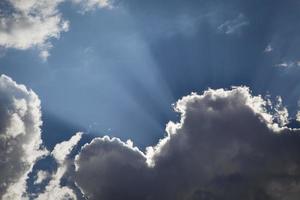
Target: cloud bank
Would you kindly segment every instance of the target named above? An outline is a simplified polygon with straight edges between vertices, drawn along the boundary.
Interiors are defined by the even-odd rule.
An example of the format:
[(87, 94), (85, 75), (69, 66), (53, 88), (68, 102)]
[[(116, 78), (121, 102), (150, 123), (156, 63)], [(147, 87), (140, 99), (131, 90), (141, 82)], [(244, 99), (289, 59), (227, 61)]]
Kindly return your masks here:
[[(214, 200), (229, 200), (233, 199), (258, 200), (297, 200), (300, 194), (299, 176), (300, 172), (300, 159), (298, 153), (300, 149), (300, 141), (299, 130), (286, 127), (288, 120), (288, 113), (279, 96), (275, 105), (259, 96), (253, 96), (248, 87), (236, 87), (229, 90), (221, 89), (216, 90), (210, 89), (206, 91), (201, 95), (193, 93), (180, 99), (173, 108), (180, 113), (180, 122), (169, 122), (166, 127), (166, 136), (159, 141), (157, 145), (148, 147), (144, 152), (135, 147), (131, 141), (124, 142), (117, 138), (111, 138), (107, 136), (95, 138), (90, 142), (82, 146), (74, 161), (75, 170), (72, 166), (73, 160), (68, 156), (81, 139), (83, 133), (77, 133), (69, 140), (56, 145), (50, 155), (54, 158), (57, 164), (57, 169), (52, 173), (45, 171), (38, 171), (35, 185), (39, 185), (48, 179), (45, 189), (38, 194), (26, 194), (26, 179), (36, 161), (48, 152), (42, 148), (41, 133), (41, 121), (40, 102), (36, 94), (22, 85), (17, 84), (7, 76), (1, 75), (0, 80), (0, 127), (1, 131), (0, 144), (1, 151), (0, 158), (0, 195), (1, 199), (35, 199), (39, 200), (50, 199), (82, 199), (74, 189), (76, 185), (85, 197), (93, 200), (100, 199), (115, 200), (119, 199), (160, 200), (193, 200), (197, 199)], [(60, 183), (64, 177), (75, 184), (71, 187)]]
[(216, 200), (243, 199), (247, 200), (256, 199), (265, 199), (277, 200), (281, 199), (296, 200), (300, 194), (299, 173), (300, 159), (298, 153), (300, 149), (299, 130), (285, 127), (276, 122), (287, 117), (286, 112), (278, 112), (280, 105), (274, 105), (274, 111), (269, 111), (270, 104), (261, 97), (252, 95), (247, 87), (239, 87), (229, 90), (207, 90), (201, 95), (193, 93), (178, 101), (174, 109), (182, 115), (179, 123), (169, 122), (166, 128), (167, 135), (154, 147), (148, 147), (146, 153), (142, 152), (129, 141), (125, 143), (118, 139), (109, 137), (97, 138), (83, 146), (75, 161), (76, 167), (75, 179), (77, 184), (88, 199), (105, 199), (109, 200), (124, 199), (166, 200), (183, 199), (188, 200), (203, 199)]

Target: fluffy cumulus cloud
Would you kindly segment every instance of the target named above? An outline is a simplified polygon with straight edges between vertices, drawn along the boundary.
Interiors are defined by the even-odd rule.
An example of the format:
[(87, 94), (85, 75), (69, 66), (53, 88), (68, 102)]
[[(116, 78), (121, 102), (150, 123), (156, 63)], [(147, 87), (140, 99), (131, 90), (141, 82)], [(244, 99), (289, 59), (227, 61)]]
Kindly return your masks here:
[[(40, 56), (45, 60), (49, 55), (48, 51), (52, 46), (49, 40), (52, 38), (59, 38), (62, 32), (68, 31), (69, 26), (69, 22), (62, 17), (62, 13), (58, 9), (58, 5), (67, 0), (5, 0), (0, 3), (0, 46), (7, 48), (26, 49), (36, 47), (40, 49)], [(108, 7), (110, 3), (106, 0), (71, 0), (80, 5), (87, 10), (98, 7)]]
[(58, 38), (61, 32), (68, 30), (68, 21), (63, 20), (60, 13), (58, 12), (57, 7), (63, 0), (6, 0), (2, 3), (0, 12), (1, 16), (0, 20), (0, 45), (7, 48), (26, 49), (33, 47), (37, 47), (41, 49), (40, 56), (45, 59), (49, 56), (48, 49), (52, 46), (49, 42), (49, 38)]
[(88, 144), (84, 145), (75, 160), (76, 169), (75, 176), (76, 183), (84, 195), (89, 199), (98, 199), (115, 200), (119, 199), (160, 200), (196, 200), (229, 200), (233, 199), (258, 200), (277, 200), (281, 199), (296, 200), (300, 194), (300, 159), (298, 153), (300, 149), (300, 143), (299, 130), (285, 127), (284, 123), (287, 115), (279, 99), (279, 104), (274, 106), (273, 112), (269, 111), (270, 104), (261, 97), (252, 95), (247, 87), (239, 87), (229, 90), (208, 90), (201, 95), (194, 93), (179, 100), (175, 106), (176, 111), (182, 115), (178, 123), (168, 122), (166, 129), (166, 135), (156, 146), (148, 147), (145, 153), (133, 146), (132, 142), (123, 142), (116, 138), (103, 137), (95, 139)]
[(4, 200), (9, 199), (19, 200), (26, 191), (26, 180), (31, 169), (36, 160), (47, 153), (41, 146), (41, 132), (40, 127), (42, 123), (41, 119), (40, 104), (38, 96), (32, 90), (27, 90), (25, 86), (16, 84), (13, 80), (6, 76), (2, 75), (0, 78), (0, 170), (0, 198)]

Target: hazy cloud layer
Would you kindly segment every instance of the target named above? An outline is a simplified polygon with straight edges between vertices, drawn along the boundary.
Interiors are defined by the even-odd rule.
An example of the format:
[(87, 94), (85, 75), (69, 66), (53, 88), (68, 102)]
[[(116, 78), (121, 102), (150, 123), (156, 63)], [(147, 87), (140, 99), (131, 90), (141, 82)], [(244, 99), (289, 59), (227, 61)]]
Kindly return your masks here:
[[(182, 115), (179, 123), (169, 122), (166, 129), (167, 135), (156, 146), (148, 148), (146, 154), (133, 147), (131, 140), (125, 143), (116, 138), (103, 137), (94, 139), (91, 143), (84, 146), (76, 159), (76, 182), (88, 199), (105, 199), (109, 200), (124, 199), (170, 200), (180, 199), (193, 200), (198, 199), (221, 200), (238, 199), (277, 200), (281, 199), (296, 200), (300, 194), (299, 175), (300, 171), (299, 166), (300, 159), (298, 155), (300, 148), (299, 131), (280, 126), (276, 121), (284, 122), (287, 116), (279, 98), (279, 105), (270, 106), (270, 102), (265, 101), (259, 96), (252, 96), (248, 88), (240, 87), (229, 90), (209, 90), (200, 95), (194, 93), (179, 100), (174, 108)], [(273, 112), (268, 110), (273, 107)]]
[(41, 119), (40, 104), (39, 98), (37, 96), (33, 91), (27, 90), (25, 86), (16, 84), (13, 80), (6, 76), (2, 75), (0, 78), (0, 170), (0, 198), (5, 199), (12, 199), (19, 200), (26, 189), (26, 182), (27, 176), (36, 160), (47, 152), (41, 148), (41, 132), (40, 127), (42, 123)]

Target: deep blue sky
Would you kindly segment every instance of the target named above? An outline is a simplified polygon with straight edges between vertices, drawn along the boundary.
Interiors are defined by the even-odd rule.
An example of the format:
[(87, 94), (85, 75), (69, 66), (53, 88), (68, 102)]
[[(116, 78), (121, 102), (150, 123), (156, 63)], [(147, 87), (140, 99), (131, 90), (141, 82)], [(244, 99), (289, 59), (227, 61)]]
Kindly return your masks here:
[(33, 89), (41, 99), (44, 118), (43, 136), (47, 145), (51, 146), (79, 130), (98, 135), (108, 134), (125, 139), (132, 138), (139, 147), (156, 143), (157, 139), (163, 137), (165, 125), (168, 121), (177, 118), (171, 106), (177, 99), (194, 91), (200, 93), (208, 87), (215, 88), (223, 87), (228, 88), (233, 85), (245, 85), (250, 87), (254, 94), (261, 94), (281, 95), (291, 114), (295, 114), (299, 97), (300, 52), (299, 48), (300, 40), (299, 12), (300, 2), (293, 0), (282, 1), (278, 0), (232, 0), (228, 1), (218, 0), (163, 0), (142, 1), (138, 0), (116, 1), (113, 9), (99, 9), (83, 14), (74, 6), (70, 6), (68, 2), (61, 5), (60, 9), (65, 19), (70, 20), (70, 31), (61, 34), (61, 38), (52, 40), (53, 47), (50, 51), (51, 55), (45, 63), (34, 49), (24, 51), (9, 49), (3, 51), (0, 61), (0, 73), (7, 74), (15, 80)]

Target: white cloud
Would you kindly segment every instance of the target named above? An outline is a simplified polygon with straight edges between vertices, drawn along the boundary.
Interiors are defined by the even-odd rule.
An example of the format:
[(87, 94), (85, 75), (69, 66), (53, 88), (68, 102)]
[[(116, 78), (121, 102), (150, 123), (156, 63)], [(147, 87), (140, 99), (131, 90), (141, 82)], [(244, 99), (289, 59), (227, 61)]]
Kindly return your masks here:
[[(69, 21), (63, 19), (62, 14), (58, 9), (59, 5), (67, 0), (4, 0), (7, 5), (0, 9), (0, 46), (7, 48), (12, 48), (24, 50), (34, 47), (40, 49), (40, 56), (44, 61), (50, 55), (48, 51), (52, 46), (50, 42), (50, 38), (59, 38), (61, 33), (69, 30)], [(92, 8), (109, 7), (110, 3), (106, 0), (71, 0), (79, 4), (87, 10), (91, 10)], [(5, 10), (10, 8), (10, 11)]]
[(19, 85), (7, 76), (3, 75), (0, 78), (0, 170), (0, 196), (2, 200), (11, 199), (17, 200), (21, 198), (26, 189), (26, 181), (28, 174), (36, 160), (47, 153), (41, 146), (42, 143), (41, 138), (41, 132), (40, 127), (42, 123), (41, 118), (40, 105), (40, 101), (37, 95), (33, 91), (29, 90), (23, 85)]
[(283, 106), (283, 102), (281, 97), (279, 96), (276, 98), (277, 102), (275, 105), (274, 109), (275, 113), (273, 114), (274, 116), (274, 120), (282, 126), (287, 125), (289, 121), (289, 116), (287, 108)]
[(55, 159), (58, 165), (57, 171), (53, 174), (52, 173), (51, 179), (49, 183), (46, 187), (44, 192), (38, 195), (39, 196), (35, 199), (38, 200), (76, 200), (77, 198), (73, 190), (66, 186), (61, 186), (61, 182), (60, 184), (62, 178), (66, 172), (68, 167), (68, 162), (67, 157), (71, 152), (74, 147), (78, 143), (82, 136), (82, 133), (76, 133), (70, 140), (57, 144), (51, 154)]
[(60, 165), (61, 164), (66, 160), (66, 158), (70, 153), (73, 148), (78, 142), (81, 138), (82, 133), (78, 133), (72, 137), (69, 141), (65, 141), (56, 145), (51, 153), (52, 155)]
[(40, 170), (37, 172), (36, 179), (34, 182), (34, 184), (40, 184), (48, 178), (49, 178), (49, 172), (41, 170)]
[(68, 21), (62, 19), (61, 14), (57, 9), (57, 6), (64, 0), (25, 0), (27, 1), (19, 0), (8, 0), (9, 4), (12, 8), (12, 12), (7, 15), (1, 16), (0, 21), (0, 45), (7, 48), (26, 49), (36, 47), (41, 49), (45, 52), (52, 46), (48, 44), (50, 38), (59, 38), (60, 33), (68, 30)]
[(48, 61), (47, 60), (50, 55), (49, 51), (47, 50), (44, 50), (40, 51), (40, 55), (39, 53), (40, 58), (44, 61)]
[(276, 65), (277, 67), (286, 68), (300, 67), (300, 61), (285, 61)]
[(84, 12), (92, 10), (99, 8), (104, 8), (104, 7), (108, 8), (112, 8), (112, 4), (111, 0), (72, 0), (73, 3), (80, 5)]
[[(182, 115), (179, 123), (169, 122), (166, 129), (167, 134), (156, 146), (148, 147), (145, 153), (134, 147), (132, 142), (125, 143), (116, 138), (103, 137), (94, 139), (91, 143), (84, 145), (75, 160), (76, 169), (75, 176), (76, 183), (88, 199), (105, 199), (109, 200), (116, 199), (163, 200), (184, 199), (188, 200), (201, 199), (267, 199), (276, 200), (287, 195), (289, 200), (297, 200), (300, 194), (299, 186), (300, 160), (297, 152), (299, 152), (300, 133), (299, 129), (290, 129), (283, 126), (288, 116), (279, 97), (272, 112), (267, 111), (270, 103), (258, 96), (253, 96), (247, 87), (239, 87), (229, 90), (209, 90), (200, 95), (194, 93), (179, 100), (174, 108)], [(288, 193), (293, 190), (293, 194)]]

